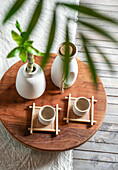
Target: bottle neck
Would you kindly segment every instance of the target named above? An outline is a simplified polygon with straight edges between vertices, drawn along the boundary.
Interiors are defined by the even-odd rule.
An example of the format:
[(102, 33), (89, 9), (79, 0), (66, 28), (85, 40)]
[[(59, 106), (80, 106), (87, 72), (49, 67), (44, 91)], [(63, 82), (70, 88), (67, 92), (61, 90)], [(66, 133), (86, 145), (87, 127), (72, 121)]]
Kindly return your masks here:
[[(69, 62), (70, 62), (76, 57), (74, 56), (70, 56), (69, 58)], [(64, 61), (64, 57), (66, 56), (63, 56), (59, 55), (60, 59), (63, 61)]]

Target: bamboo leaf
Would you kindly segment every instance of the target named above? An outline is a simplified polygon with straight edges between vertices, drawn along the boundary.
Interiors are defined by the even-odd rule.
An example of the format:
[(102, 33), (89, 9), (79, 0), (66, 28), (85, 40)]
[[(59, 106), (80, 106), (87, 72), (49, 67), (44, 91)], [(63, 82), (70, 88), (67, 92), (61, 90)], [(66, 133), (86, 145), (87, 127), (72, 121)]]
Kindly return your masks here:
[(39, 56), (44, 56), (44, 54), (37, 50), (37, 49), (30, 45), (31, 46), (25, 46), (26, 51), (31, 54)]
[(111, 62), (109, 60), (105, 55), (96, 44), (92, 42), (91, 44), (91, 41), (84, 35), (85, 38), (87, 43), (91, 45), (95, 48), (96, 48), (96, 49), (99, 53), (104, 59), (109, 67), (111, 72), (115, 71), (114, 70), (113, 66)]
[(109, 17), (104, 15), (99, 12), (98, 12), (95, 10), (89, 7), (81, 5), (77, 5), (64, 3), (57, 3), (57, 5), (63, 5), (77, 11), (80, 13), (82, 13), (93, 17), (97, 18), (101, 20), (107, 21), (114, 24), (118, 24), (118, 22), (115, 20)]
[(20, 8), (23, 4), (25, 1), (26, 0), (17, 0), (8, 12), (5, 17), (3, 21), (3, 25), (12, 15), (14, 15), (17, 10), (20, 9)]
[(18, 45), (22, 45), (22, 37), (14, 31), (13, 30), (11, 31), (12, 37), (15, 41), (16, 41)]
[(15, 56), (19, 55), (20, 51), (24, 48), (20, 47), (17, 47), (13, 49), (7, 56), (7, 58), (17, 57)]
[(27, 53), (25, 49), (22, 49), (20, 52), (19, 56), (22, 61), (25, 62), (26, 62), (27, 58)]
[(18, 21), (17, 20), (15, 25), (17, 29), (18, 29), (20, 33), (22, 33), (22, 29)]
[(49, 35), (48, 42), (46, 49), (46, 53), (45, 53), (41, 63), (41, 67), (43, 68), (48, 60), (49, 56), (49, 53), (53, 43), (55, 35), (56, 29), (56, 15), (54, 10), (54, 12), (52, 22)]
[(118, 42), (114, 39), (116, 38), (114, 38), (105, 30), (104, 29), (91, 24), (80, 20), (78, 20), (78, 22), (85, 26), (90, 28), (94, 30), (96, 32), (100, 34), (105, 37), (106, 37), (115, 43)]
[(93, 63), (92, 58), (89, 53), (89, 51), (87, 47), (87, 43), (86, 45), (87, 41), (83, 34), (81, 32), (80, 35), (82, 39), (83, 45), (85, 52), (86, 56), (89, 66), (91, 73), (91, 74), (93, 78), (93, 80), (96, 86), (97, 86), (97, 78), (94, 64)]
[(27, 29), (24, 39), (24, 41), (27, 39), (35, 26), (40, 16), (42, 10), (43, 0), (40, 0), (39, 3), (38, 3), (33, 15)]
[(100, 55), (101, 53), (101, 57), (102, 56), (109, 67), (111, 72), (115, 71), (114, 70), (113, 65), (112, 64), (102, 51), (101, 51), (99, 47), (94, 44), (93, 44), (96, 49), (99, 53)]
[(67, 83), (68, 80), (69, 68), (69, 55), (70, 57), (69, 52), (69, 35), (68, 26), (66, 26), (66, 39), (65, 50), (64, 63), (64, 81), (65, 79)]

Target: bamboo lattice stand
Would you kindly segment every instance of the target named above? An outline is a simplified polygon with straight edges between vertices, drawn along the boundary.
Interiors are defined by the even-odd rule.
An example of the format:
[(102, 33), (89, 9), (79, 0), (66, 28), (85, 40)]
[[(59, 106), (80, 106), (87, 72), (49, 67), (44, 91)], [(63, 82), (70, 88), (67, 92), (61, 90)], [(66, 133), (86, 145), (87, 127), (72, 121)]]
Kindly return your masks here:
[(65, 122), (68, 123), (70, 122), (68, 121), (77, 122), (86, 123), (90, 123), (91, 125), (91, 127), (94, 123), (98, 122), (94, 120), (94, 103), (98, 101), (94, 99), (94, 97), (93, 95), (91, 99), (89, 99), (91, 103), (91, 107), (89, 113), (90, 114), (86, 114), (83, 116), (76, 116), (73, 111), (73, 104), (75, 99), (78, 99), (74, 97), (71, 97), (71, 93), (69, 93), (69, 97), (65, 97), (65, 99), (68, 99), (67, 115), (68, 116), (62, 119), (67, 121)]
[(55, 132), (57, 136), (60, 131), (58, 128), (58, 111), (62, 109), (60, 108), (58, 108), (58, 104), (57, 103), (55, 108), (54, 108), (56, 113), (55, 117), (55, 121), (53, 123), (46, 126), (40, 123), (38, 119), (38, 116), (39, 110), (42, 108), (38, 106), (35, 106), (35, 103), (33, 103), (33, 106), (29, 106), (29, 108), (32, 108), (32, 112), (31, 123), (31, 127), (27, 129), (30, 130), (30, 134), (34, 133), (32, 132), (34, 131), (51, 132)]

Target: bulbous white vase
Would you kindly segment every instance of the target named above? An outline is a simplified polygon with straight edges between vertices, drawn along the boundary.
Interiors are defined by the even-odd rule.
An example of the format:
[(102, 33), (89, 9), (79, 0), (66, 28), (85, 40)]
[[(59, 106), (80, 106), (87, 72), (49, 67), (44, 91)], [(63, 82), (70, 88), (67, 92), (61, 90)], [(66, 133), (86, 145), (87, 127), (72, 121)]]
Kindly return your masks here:
[(46, 83), (44, 73), (42, 69), (39, 65), (35, 63), (34, 65), (35, 69), (35, 71), (31, 73), (28, 73), (26, 70), (27, 63), (20, 67), (20, 68), (17, 74), (16, 81), (16, 89), (20, 96), (24, 97), (22, 98), (31, 99), (35, 99), (41, 96), (44, 92), (46, 87)]
[[(51, 72), (51, 79), (55, 86), (59, 87), (60, 89), (62, 85), (63, 73), (63, 67), (64, 63), (63, 59), (64, 61), (62, 54), (61, 56), (58, 49), (58, 55), (54, 61), (52, 65)], [(70, 58), (69, 68), (68, 81), (64, 83), (64, 88), (68, 88), (73, 85), (76, 80), (78, 72), (78, 66), (77, 62), (75, 58), (77, 52), (77, 48), (76, 47), (73, 43), (69, 43), (73, 46), (74, 50), (74, 52), (72, 56)], [(64, 44), (63, 42), (62, 45)]]

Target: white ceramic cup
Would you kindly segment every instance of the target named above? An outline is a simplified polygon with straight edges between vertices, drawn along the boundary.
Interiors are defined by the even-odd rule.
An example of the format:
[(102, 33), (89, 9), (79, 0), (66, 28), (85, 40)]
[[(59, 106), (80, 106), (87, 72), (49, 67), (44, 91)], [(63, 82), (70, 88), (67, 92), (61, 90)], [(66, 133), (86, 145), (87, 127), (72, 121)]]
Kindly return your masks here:
[(78, 116), (83, 116), (83, 115), (88, 113), (90, 108), (90, 101), (85, 97), (80, 97), (76, 99), (73, 105), (73, 109), (74, 113)]
[(41, 108), (39, 111), (39, 116), (38, 117), (40, 122), (44, 125), (48, 125), (54, 122), (55, 118), (55, 110), (52, 106), (48, 105), (46, 105), (42, 107)]

